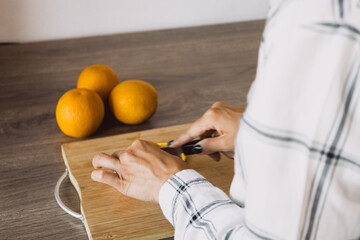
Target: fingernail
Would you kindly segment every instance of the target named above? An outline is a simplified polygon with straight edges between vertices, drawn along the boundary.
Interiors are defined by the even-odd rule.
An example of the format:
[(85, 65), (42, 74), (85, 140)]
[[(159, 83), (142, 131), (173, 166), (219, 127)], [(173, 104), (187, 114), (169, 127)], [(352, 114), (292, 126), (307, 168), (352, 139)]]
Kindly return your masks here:
[(167, 145), (168, 146), (172, 145), (174, 141), (175, 140), (170, 140)]
[(202, 153), (202, 147), (199, 145), (194, 145), (191, 150), (192, 155), (193, 154), (197, 154)]
[(93, 171), (91, 174), (91, 178), (96, 181), (96, 179), (97, 181), (99, 177), (98, 176), (97, 172)]

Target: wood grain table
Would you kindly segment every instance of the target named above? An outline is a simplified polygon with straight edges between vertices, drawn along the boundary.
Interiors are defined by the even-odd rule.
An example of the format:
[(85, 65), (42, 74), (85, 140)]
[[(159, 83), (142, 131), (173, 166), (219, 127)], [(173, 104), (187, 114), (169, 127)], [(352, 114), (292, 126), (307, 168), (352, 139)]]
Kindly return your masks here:
[[(60, 144), (78, 140), (64, 135), (58, 128), (55, 118), (55, 107), (60, 96), (68, 90), (76, 87), (77, 78), (83, 68), (89, 65), (101, 63), (111, 66), (118, 74), (120, 80), (139, 79), (147, 81), (154, 85), (159, 94), (159, 103), (158, 112), (148, 121), (138, 126), (127, 126), (116, 121), (111, 114), (107, 114), (101, 128), (90, 138), (96, 138), (106, 136), (191, 122), (195, 120), (216, 101), (223, 101), (231, 104), (245, 106), (247, 93), (255, 76), (258, 50), (264, 21), (252, 21), (239, 23), (146, 32), (67, 40), (0, 46), (0, 239), (87, 239), (82, 222), (68, 215), (59, 208), (54, 198), (54, 185), (64, 170), (64, 163), (61, 155)], [(60, 190), (64, 202), (74, 210), (79, 211), (79, 201), (76, 193), (68, 180)]]

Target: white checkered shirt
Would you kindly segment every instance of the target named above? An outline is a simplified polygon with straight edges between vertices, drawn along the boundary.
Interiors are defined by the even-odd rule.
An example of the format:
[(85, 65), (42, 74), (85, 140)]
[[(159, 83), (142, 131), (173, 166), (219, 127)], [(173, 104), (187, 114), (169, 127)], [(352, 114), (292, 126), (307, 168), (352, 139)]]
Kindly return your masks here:
[(260, 49), (257, 75), (249, 93), (247, 109), (240, 121), (240, 125), (235, 144), (235, 174), (230, 191), (230, 197), (210, 183), (194, 170), (183, 170), (168, 180), (161, 189), (159, 199), (164, 214), (175, 228), (175, 239), (356, 239), (360, 239), (360, 38), (360, 0), (279, 0), (272, 1)]

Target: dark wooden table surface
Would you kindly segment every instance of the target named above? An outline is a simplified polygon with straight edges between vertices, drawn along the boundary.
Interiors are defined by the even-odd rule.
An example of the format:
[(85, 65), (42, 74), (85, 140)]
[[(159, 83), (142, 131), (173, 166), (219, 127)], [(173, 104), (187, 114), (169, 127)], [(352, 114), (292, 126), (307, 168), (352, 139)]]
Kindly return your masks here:
[[(248, 89), (255, 76), (258, 50), (264, 24), (263, 20), (240, 23), (126, 34), (69, 40), (0, 46), (0, 239), (86, 239), (87, 235), (81, 222), (68, 215), (59, 208), (54, 198), (54, 185), (65, 169), (59, 146), (63, 143), (79, 140), (65, 136), (59, 129), (55, 119), (55, 107), (60, 96), (68, 90), (76, 87), (77, 78), (83, 68), (89, 65), (99, 63), (111, 66), (118, 74), (120, 80), (139, 79), (147, 81), (154, 85), (159, 94), (158, 112), (148, 121), (138, 126), (127, 126), (117, 121), (108, 113), (99, 131), (91, 137), (95, 138), (147, 129), (156, 128), (191, 122), (197, 119), (214, 101), (223, 101), (231, 104), (245, 106)], [(73, 209), (79, 211), (79, 202), (76, 192), (68, 181), (61, 189), (62, 199)]]

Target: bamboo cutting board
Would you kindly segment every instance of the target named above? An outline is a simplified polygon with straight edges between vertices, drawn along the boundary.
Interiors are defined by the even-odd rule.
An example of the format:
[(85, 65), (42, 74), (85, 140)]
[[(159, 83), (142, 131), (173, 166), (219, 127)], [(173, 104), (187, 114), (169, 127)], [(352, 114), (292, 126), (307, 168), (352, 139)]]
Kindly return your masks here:
[[(176, 126), (137, 132), (118, 135), (107, 137), (64, 144), (61, 146), (64, 161), (69, 171), (70, 180), (78, 192), (81, 202), (81, 212), (85, 219), (84, 222), (89, 239), (160, 239), (173, 236), (174, 229), (164, 217), (158, 204), (140, 201), (128, 197), (118, 192), (114, 189), (106, 185), (92, 181), (90, 176), (93, 169), (92, 164), (92, 159), (94, 155), (100, 152), (111, 154), (115, 151), (124, 149), (130, 145), (134, 140), (138, 138), (155, 142), (162, 142), (174, 139), (190, 125), (186, 124)], [(189, 167), (195, 169), (208, 179), (215, 185), (228, 193), (233, 175), (233, 160), (222, 156), (221, 162), (216, 162), (206, 155), (191, 155), (187, 160)]]

